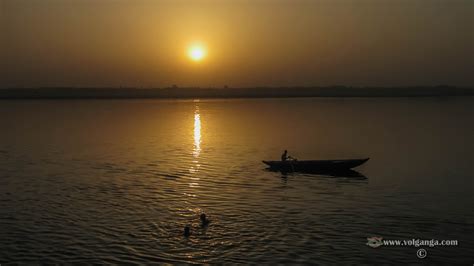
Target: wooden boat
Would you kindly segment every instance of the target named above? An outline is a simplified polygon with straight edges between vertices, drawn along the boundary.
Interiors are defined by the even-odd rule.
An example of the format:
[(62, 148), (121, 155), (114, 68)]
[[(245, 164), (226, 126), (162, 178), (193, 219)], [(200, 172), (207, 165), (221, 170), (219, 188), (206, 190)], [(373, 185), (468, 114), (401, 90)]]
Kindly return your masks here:
[(346, 171), (352, 168), (359, 166), (363, 164), (369, 160), (369, 158), (365, 158), (363, 159), (357, 159), (335, 160), (298, 160), (276, 161), (261, 161), (265, 164), (268, 165), (270, 169), (288, 172), (331, 172)]

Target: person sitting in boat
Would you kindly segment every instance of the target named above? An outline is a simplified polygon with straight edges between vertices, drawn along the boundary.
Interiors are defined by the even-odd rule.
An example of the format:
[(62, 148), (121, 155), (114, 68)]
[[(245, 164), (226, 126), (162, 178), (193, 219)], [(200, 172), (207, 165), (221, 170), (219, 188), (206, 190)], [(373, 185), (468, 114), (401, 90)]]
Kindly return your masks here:
[(287, 155), (287, 154), (288, 153), (286, 149), (281, 156), (281, 161), (284, 161), (282, 162), (289, 160), (296, 161), (297, 159), (293, 157)]

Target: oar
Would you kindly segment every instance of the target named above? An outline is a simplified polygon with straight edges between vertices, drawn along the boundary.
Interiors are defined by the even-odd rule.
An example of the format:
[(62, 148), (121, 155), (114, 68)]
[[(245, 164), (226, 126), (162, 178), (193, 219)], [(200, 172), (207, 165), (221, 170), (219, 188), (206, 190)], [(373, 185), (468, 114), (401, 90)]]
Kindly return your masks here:
[(290, 159), (291, 159), (290, 162), (291, 168), (292, 166), (292, 171), (295, 172), (293, 161), (294, 161), (297, 159), (290, 156), (287, 157)]

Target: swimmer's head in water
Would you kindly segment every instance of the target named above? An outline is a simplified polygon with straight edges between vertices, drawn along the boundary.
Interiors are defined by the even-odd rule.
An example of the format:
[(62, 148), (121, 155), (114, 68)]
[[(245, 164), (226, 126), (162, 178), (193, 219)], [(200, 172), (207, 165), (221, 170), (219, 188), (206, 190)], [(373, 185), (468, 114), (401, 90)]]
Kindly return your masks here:
[(190, 236), (190, 226), (186, 225), (188, 226), (185, 226), (184, 231), (184, 236), (186, 237)]

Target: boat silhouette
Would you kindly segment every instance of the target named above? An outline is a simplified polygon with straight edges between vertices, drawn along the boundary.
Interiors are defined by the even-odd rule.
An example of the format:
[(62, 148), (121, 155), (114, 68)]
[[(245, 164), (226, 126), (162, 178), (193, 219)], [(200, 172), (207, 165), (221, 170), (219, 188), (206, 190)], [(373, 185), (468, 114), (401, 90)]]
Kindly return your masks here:
[(351, 169), (361, 165), (368, 161), (370, 158), (366, 158), (362, 159), (356, 159), (334, 160), (297, 160), (275, 161), (261, 161), (267, 165), (269, 170), (273, 171), (290, 172), (300, 172), (321, 174), (330, 175), (335, 175), (337, 176), (350, 174), (351, 176), (358, 172), (351, 170)]

